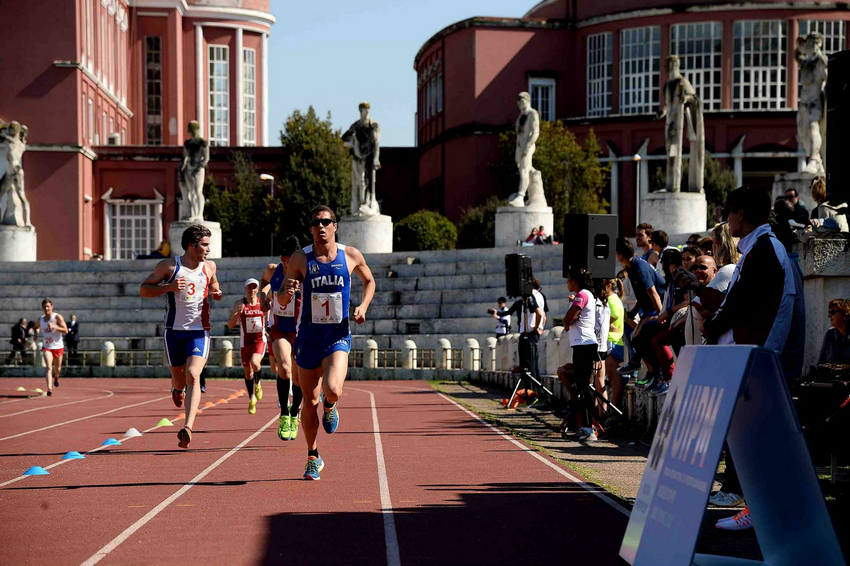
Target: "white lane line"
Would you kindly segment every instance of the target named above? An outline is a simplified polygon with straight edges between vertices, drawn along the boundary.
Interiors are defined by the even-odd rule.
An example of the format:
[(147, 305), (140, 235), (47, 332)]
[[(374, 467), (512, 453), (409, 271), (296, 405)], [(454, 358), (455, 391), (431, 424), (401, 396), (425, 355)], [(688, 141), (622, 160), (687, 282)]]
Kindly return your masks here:
[(350, 387), (349, 389), (364, 392), (369, 394), (371, 402), (372, 415), (380, 491), (387, 557), (387, 566), (401, 566), (399, 547), (390, 494), (384, 457), (374, 394), (370, 391)]
[(624, 514), (626, 517), (630, 517), (630, 511), (609, 497), (599, 488), (580, 480), (562, 468), (516, 440), (497, 428), (491, 425), (477, 415), (442, 393), (435, 391), (436, 394), (451, 403), (481, 424), (504, 438), (522, 450), (578, 485), (583, 489), (591, 493), (603, 501), (610, 506)]
[(165, 509), (229, 458), (258, 436), (271, 425), (279, 421), (279, 417), (277, 413), (270, 421), (251, 435), (196, 476), (189, 482), (125, 530), (84, 562), (81, 566), (92, 566), (104, 558)]
[(91, 401), (108, 398), (114, 396), (114, 392), (107, 390), (102, 390), (108, 393), (108, 395), (74, 401), (51, 405), (30, 409), (14, 413), (4, 415), (0, 415), (0, 419), (19, 415), (42, 410), (89, 402)]
[[(0, 488), (4, 487), (22, 480), (30, 476), (21, 475), (10, 480), (0, 483)], [(49, 470), (75, 460), (60, 460), (43, 468), (46, 470)], [(87, 455), (98, 452), (102, 450), (115, 447), (113, 446), (103, 446), (101, 445), (82, 454)], [(143, 435), (164, 426), (159, 424), (142, 431)], [(133, 436), (129, 437), (125, 436), (119, 441), (123, 444), (130, 440), (139, 437)], [(181, 419), (177, 418), (169, 421), (173, 424), (176, 421)], [(217, 402), (213, 405), (221, 404)], [(236, 390), (231, 390), (235, 392)]]
[(8, 440), (47, 430), (62, 426), (113, 413), (119, 411), (171, 398), (170, 395), (165, 397), (161, 397), (146, 401), (120, 407), (107, 411), (59, 423), (9, 436), (0, 438), (0, 441)]

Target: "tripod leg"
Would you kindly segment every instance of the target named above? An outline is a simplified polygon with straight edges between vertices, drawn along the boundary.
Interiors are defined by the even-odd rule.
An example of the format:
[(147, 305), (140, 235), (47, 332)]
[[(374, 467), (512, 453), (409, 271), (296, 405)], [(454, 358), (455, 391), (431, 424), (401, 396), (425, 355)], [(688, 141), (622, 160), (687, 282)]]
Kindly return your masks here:
[(506, 407), (508, 409), (510, 409), (514, 399), (516, 395), (520, 385), (522, 382), (522, 377), (518, 378), (518, 379), (512, 394), (510, 398)]

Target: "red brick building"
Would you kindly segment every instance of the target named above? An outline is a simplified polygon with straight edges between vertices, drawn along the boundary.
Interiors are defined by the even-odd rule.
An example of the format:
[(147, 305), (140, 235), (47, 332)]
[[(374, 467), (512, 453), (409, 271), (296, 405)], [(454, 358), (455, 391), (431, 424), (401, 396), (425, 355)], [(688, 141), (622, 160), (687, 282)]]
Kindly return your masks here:
[(176, 217), (177, 163), (189, 120), (199, 120), (203, 134), (213, 146), (268, 146), (268, 36), (275, 19), (270, 13), (268, 0), (41, 0), (0, 2), (0, 21), (6, 23), (0, 65), (0, 118), (7, 122), (16, 120), (29, 126), (28, 149), (24, 157), (27, 194), (32, 206), (32, 221), (38, 233), (38, 259), (87, 259), (98, 253), (109, 259), (150, 252)]
[(847, 0), (829, 3), (764, 0), (733, 2), (726, 0), (543, 0), (520, 18), (474, 18), (458, 22), (438, 32), (422, 46), (413, 63), (418, 76), (417, 144), (419, 149), (419, 186), (424, 202), (457, 221), (462, 207), (478, 204), (493, 194), (507, 195), (487, 166), (497, 158), (498, 133), (513, 124), (518, 112), (514, 103), (518, 92), (528, 91), (543, 120), (563, 120), (580, 138), (592, 127), (612, 167), (609, 199), (625, 233), (633, 229), (637, 172), (633, 154), (642, 156), (642, 186), (647, 187), (650, 172), (664, 164), (664, 122), (655, 120), (660, 91), (667, 78), (663, 62), (671, 53), (680, 56), (683, 73), (691, 80), (703, 101), (705, 112), (706, 149), (734, 169), (739, 182), (770, 185), (774, 174), (797, 170), (799, 161), (795, 117), (798, 89), (798, 73), (794, 53), (796, 38), (813, 30), (824, 34), (826, 54), (847, 48), (846, 22), (850, 17)]

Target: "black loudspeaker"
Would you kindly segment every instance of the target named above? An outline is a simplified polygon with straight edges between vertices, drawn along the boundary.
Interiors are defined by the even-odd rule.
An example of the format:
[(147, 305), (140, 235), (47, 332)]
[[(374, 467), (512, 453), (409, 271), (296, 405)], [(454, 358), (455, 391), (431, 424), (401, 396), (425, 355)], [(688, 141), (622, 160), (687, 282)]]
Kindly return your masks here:
[[(850, 169), (843, 161), (850, 151), (850, 141), (846, 135), (850, 128), (850, 50), (829, 54), (826, 109), (827, 122), (826, 149), (826, 179), (827, 199), (830, 203), (837, 204), (847, 201), (848, 196), (848, 187), (850, 187)], [(808, 206), (813, 207), (816, 203), (812, 203)]]
[(510, 297), (521, 297), (531, 295), (533, 288), (533, 278), (531, 258), (522, 254), (517, 253), (513, 254), (509, 254), (505, 256), (506, 281), (506, 294)]
[(566, 278), (571, 265), (589, 270), (594, 278), (615, 278), (618, 270), (615, 249), (615, 242), (618, 231), (618, 215), (588, 214), (566, 214), (564, 221), (563, 277)]

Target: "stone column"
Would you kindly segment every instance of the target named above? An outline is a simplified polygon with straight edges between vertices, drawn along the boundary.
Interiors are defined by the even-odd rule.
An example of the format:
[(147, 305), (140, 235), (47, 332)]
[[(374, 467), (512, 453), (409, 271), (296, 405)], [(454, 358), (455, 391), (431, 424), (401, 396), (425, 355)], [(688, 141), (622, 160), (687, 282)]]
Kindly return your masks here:
[(114, 343), (107, 341), (102, 344), (101, 348), (100, 359), (100, 367), (115, 367), (116, 362), (115, 349)]
[(473, 338), (466, 339), (466, 345), (464, 353), (463, 369), (471, 371), (477, 371), (482, 369), (481, 358), (481, 352), (478, 341)]
[(375, 369), (378, 365), (378, 346), (376, 341), (372, 339), (367, 339), (363, 353), (363, 359), (364, 367), (368, 369)]
[(236, 141), (234, 145), (238, 146), (242, 146), (244, 133), (243, 128), (243, 75), (244, 71), (243, 66), (243, 30), (241, 27), (236, 29), (235, 48), (235, 71), (234, 78), (236, 90), (235, 110), (236, 132)]
[(344, 244), (352, 246), (366, 254), (379, 253), (393, 253), (393, 227), (392, 218), (387, 215), (377, 214), (369, 217), (355, 216), (343, 216), (338, 225), (338, 241)]
[(234, 347), (232, 342), (229, 340), (224, 340), (221, 344), (220, 355), (220, 359), (219, 366), (224, 367), (233, 367), (233, 351)]
[(416, 355), (417, 353), (417, 345), (413, 340), (407, 339), (404, 344), (402, 364), (402, 369), (417, 369)]
[(452, 369), (451, 354), (451, 344), (449, 340), (445, 338), (438, 339), (438, 345), (436, 350), (437, 360), (437, 369)]
[(497, 350), (496, 354), (497, 360), (496, 369), (499, 371), (509, 371), (509, 336), (505, 335), (506, 336), (500, 336), (497, 340)]
[(498, 342), (495, 337), (488, 337), (486, 340), (487, 344), (486, 361), (487, 362), (483, 362), (486, 369), (490, 371), (495, 371), (497, 368), (497, 346)]
[(548, 374), (555, 374), (560, 364), (560, 344), (563, 339), (562, 337), (564, 330), (564, 328), (560, 326), (555, 327), (549, 332), (548, 337), (546, 351), (546, 370)]

